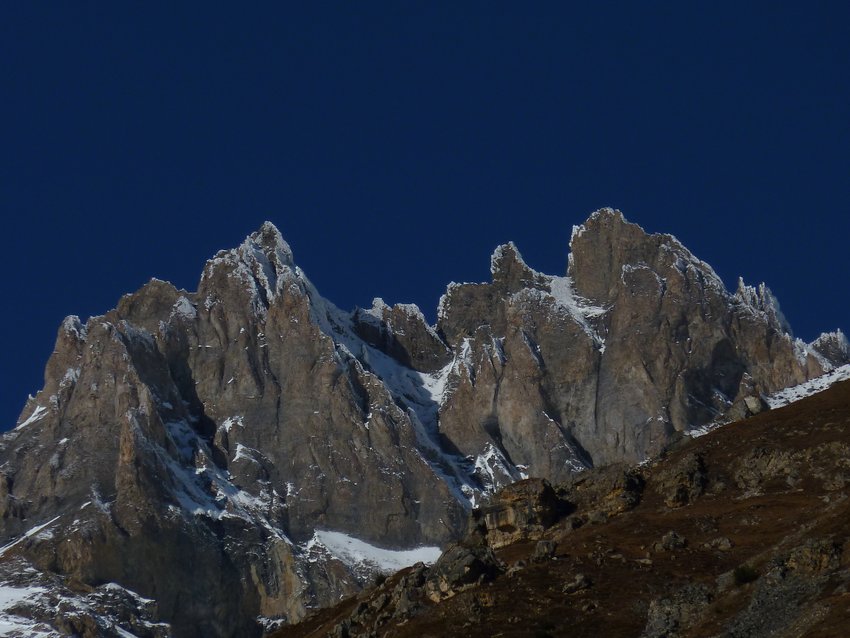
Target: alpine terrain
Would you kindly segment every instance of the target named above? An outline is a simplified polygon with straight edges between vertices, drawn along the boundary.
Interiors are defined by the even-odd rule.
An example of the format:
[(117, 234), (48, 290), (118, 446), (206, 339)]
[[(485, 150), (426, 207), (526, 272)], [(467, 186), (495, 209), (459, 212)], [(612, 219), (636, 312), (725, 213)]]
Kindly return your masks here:
[[(845, 638), (850, 620), (850, 380), (820, 394), (713, 432), (709, 436), (679, 441), (660, 458), (636, 468), (615, 464), (589, 471), (555, 487), (542, 479), (523, 480), (500, 490), (486, 507), (474, 511), (466, 537), (449, 547), (433, 565), (415, 564), (330, 609), (320, 611), (301, 623), (281, 629), (272, 638), (343, 637), (441, 638), (447, 636), (522, 638)], [(840, 376), (850, 378), (850, 366)]]
[[(259, 636), (356, 594), (377, 577), (416, 563), (448, 560), (439, 552), (467, 535), (469, 522), (507, 498), (522, 499), (539, 489), (553, 522), (579, 498), (543, 485), (578, 485), (610, 467), (631, 467), (656, 458), (685, 435), (766, 411), (782, 392), (850, 363), (850, 345), (840, 330), (808, 343), (796, 339), (768, 287), (743, 283), (730, 293), (712, 269), (670, 235), (648, 234), (614, 210), (602, 209), (573, 231), (564, 276), (545, 275), (528, 266), (513, 243), (498, 247), (491, 258), (491, 282), (448, 284), (432, 327), (416, 306), (373, 301), (372, 307), (343, 312), (316, 291), (276, 228), (268, 222), (235, 249), (220, 252), (204, 266), (196, 293), (156, 280), (120, 299), (115, 309), (84, 322), (71, 315), (61, 324), (42, 390), (27, 402), (17, 424), (0, 443), (0, 628), (33, 636)], [(690, 500), (693, 486), (686, 482), (672, 498)], [(618, 478), (627, 492), (645, 478)], [(743, 477), (741, 489), (759, 489), (760, 482)], [(433, 601), (449, 591), (437, 582)]]

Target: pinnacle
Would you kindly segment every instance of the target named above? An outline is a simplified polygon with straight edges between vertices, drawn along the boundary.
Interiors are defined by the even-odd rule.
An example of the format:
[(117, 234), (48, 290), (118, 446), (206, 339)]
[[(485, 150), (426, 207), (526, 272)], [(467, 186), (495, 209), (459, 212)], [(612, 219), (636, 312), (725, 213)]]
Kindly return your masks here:
[(290, 247), (275, 224), (270, 221), (264, 221), (258, 230), (248, 236), (245, 243), (255, 245), (268, 255), (276, 255), (281, 263), (292, 266), (293, 262), (293, 255)]
[(491, 255), (491, 273), (495, 275), (500, 270), (511, 264), (517, 264), (527, 268), (527, 266), (515, 243), (511, 241), (497, 247)]
[(621, 225), (629, 225), (630, 223), (625, 218), (620, 210), (609, 207), (603, 207), (591, 213), (586, 220), (582, 224), (573, 226), (570, 241), (571, 248), (574, 240), (582, 235), (591, 228), (600, 226)]

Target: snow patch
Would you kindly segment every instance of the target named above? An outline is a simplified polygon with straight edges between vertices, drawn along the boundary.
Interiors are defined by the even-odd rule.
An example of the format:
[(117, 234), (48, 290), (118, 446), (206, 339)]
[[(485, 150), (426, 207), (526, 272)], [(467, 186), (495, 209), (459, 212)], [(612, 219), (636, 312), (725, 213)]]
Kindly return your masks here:
[(195, 307), (191, 302), (191, 301), (184, 296), (180, 296), (173, 306), (171, 313), (171, 317), (179, 317), (191, 320), (194, 320), (197, 316), (197, 311)]
[[(694, 438), (700, 438), (727, 424), (721, 421), (714, 421), (707, 424), (689, 429), (684, 432), (685, 435)], [(646, 458), (643, 463), (650, 462)]]
[[(483, 451), (474, 458), (474, 473), (481, 483), (485, 494), (493, 494), (498, 489), (519, 480), (527, 478), (527, 474), (510, 463), (499, 449), (491, 443), (487, 443)], [(471, 498), (474, 508), (476, 505), (476, 500), (472, 494)]]
[(269, 633), (273, 631), (276, 631), (287, 625), (286, 618), (259, 616), (255, 617), (257, 622), (263, 629), (264, 633)]
[(44, 417), (48, 409), (42, 406), (37, 406), (31, 415), (24, 421), (14, 428), (16, 430), (20, 430), (25, 427), (39, 420)]
[[(780, 408), (828, 389), (832, 385), (841, 381), (850, 380), (850, 363), (801, 384), (784, 389), (765, 398), (771, 410)], [(722, 421), (714, 421), (704, 425), (686, 430), (685, 434), (693, 438), (699, 438), (727, 424)]]
[(49, 592), (46, 588), (38, 586), (16, 587), (3, 582), (0, 586), (0, 636), (18, 636), (30, 638), (52, 638), (62, 635), (46, 625), (15, 614), (10, 610), (20, 606), (30, 606), (38, 599)]
[[(551, 300), (557, 310), (577, 323), (582, 329), (596, 344), (600, 351), (604, 351), (604, 340), (591, 324), (590, 320), (605, 314), (609, 309), (594, 305), (588, 300), (583, 298), (576, 294), (571, 277), (567, 276), (561, 277), (547, 275), (531, 268), (523, 261), (521, 256), (513, 243), (498, 247), (491, 260), (491, 270), (495, 272), (498, 262), (503, 258), (505, 249), (510, 249), (514, 251), (516, 258), (530, 273), (536, 282), (543, 286), (548, 286), (549, 291), (535, 287), (527, 287), (511, 295), (511, 302), (521, 302), (526, 299)], [(441, 298), (438, 316), (442, 317), (444, 312), (444, 305), (448, 303), (447, 298), (454, 284), (450, 284), (446, 294)]]
[(33, 527), (17, 539), (0, 548), (0, 556), (4, 555), (6, 551), (18, 544), (24, 540), (37, 534), (58, 520), (61, 516), (57, 516), (43, 524)]
[(567, 314), (582, 327), (583, 331), (595, 341), (600, 349), (604, 350), (604, 340), (588, 321), (606, 313), (608, 309), (594, 305), (589, 301), (575, 294), (571, 277), (549, 277), (550, 283), (550, 294), (554, 300), (556, 306)]
[(78, 380), (80, 375), (80, 368), (79, 367), (75, 368), (71, 368), (67, 369), (63, 377), (60, 382), (60, 387), (64, 387), (71, 384), (75, 384)]
[(226, 418), (222, 423), (221, 426), (227, 433), (230, 433), (233, 427), (237, 426), (240, 428), (244, 428), (244, 424), (243, 417), (238, 415)]
[(236, 451), (234, 456), (231, 462), (235, 462), (241, 459), (245, 459), (252, 462), (257, 463), (256, 459), (254, 458), (255, 450), (244, 445), (240, 443), (236, 443)]
[[(36, 638), (58, 637), (67, 634), (50, 625), (68, 628), (67, 621), (76, 616), (94, 621), (97, 635), (113, 635), (136, 638), (134, 634), (120, 626), (129, 619), (122, 611), (113, 607), (117, 595), (119, 600), (134, 603), (140, 615), (133, 624), (133, 628), (141, 630), (143, 635), (171, 635), (170, 628), (167, 624), (150, 622), (144, 618), (152, 615), (154, 601), (142, 598), (133, 592), (113, 583), (100, 586), (84, 594), (70, 590), (66, 585), (67, 580), (48, 572), (41, 572), (23, 560), (3, 561), (0, 571), (0, 636)], [(35, 618), (43, 618), (46, 622), (38, 622)]]
[(384, 311), (389, 311), (390, 308), (381, 297), (377, 297), (373, 299), (371, 308), (362, 310), (363, 314), (378, 320), (379, 322), (383, 320)]
[(779, 408), (827, 389), (834, 384), (838, 382), (850, 379), (850, 364), (835, 369), (828, 373), (799, 385), (779, 391), (768, 397), (767, 401), (771, 409)]
[(454, 366), (454, 360), (435, 373), (428, 373), (416, 372), (423, 388), (428, 394), (435, 405), (441, 406), (445, 399), (448, 387), (448, 380), (451, 372)]
[(392, 573), (419, 562), (430, 564), (436, 561), (442, 552), (437, 546), (422, 546), (407, 550), (394, 550), (381, 548), (356, 538), (340, 532), (325, 530), (316, 530), (311, 540), (306, 543), (304, 550), (309, 554), (315, 551), (324, 549), (334, 558), (340, 561), (357, 573), (364, 571), (386, 573)]

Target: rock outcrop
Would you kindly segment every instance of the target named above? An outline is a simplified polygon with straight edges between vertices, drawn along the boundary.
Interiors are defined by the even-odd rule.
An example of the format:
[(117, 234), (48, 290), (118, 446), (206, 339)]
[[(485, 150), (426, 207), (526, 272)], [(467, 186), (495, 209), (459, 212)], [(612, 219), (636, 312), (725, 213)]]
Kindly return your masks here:
[[(375, 301), (371, 308), (344, 313), (317, 293), (276, 228), (268, 222), (236, 249), (219, 252), (205, 267), (196, 293), (155, 280), (119, 301), (116, 309), (84, 322), (70, 316), (60, 328), (41, 391), (27, 402), (17, 425), (0, 443), (0, 537), (11, 543), (45, 524), (44, 530), (0, 551), (0, 577), (7, 559), (23, 560), (38, 570), (84, 588), (113, 583), (157, 604), (149, 622), (166, 624), (178, 636), (255, 635), (357, 591), (380, 569), (380, 562), (357, 562), (319, 532), (333, 532), (384, 552), (445, 545), (463, 535), (471, 506), (482, 504), (498, 488), (528, 477), (563, 482), (586, 469), (615, 462), (635, 463), (658, 453), (681, 432), (744, 411), (749, 415), (763, 409), (762, 395), (806, 380), (848, 360), (847, 342), (839, 332), (826, 335), (810, 346), (794, 340), (773, 296), (763, 287), (728, 292), (713, 271), (669, 235), (649, 235), (608, 208), (574, 230), (566, 276), (547, 276), (528, 267), (513, 243), (498, 248), (491, 259), (492, 282), (449, 285), (433, 327), (415, 306)], [(507, 519), (528, 522), (546, 509), (521, 510), (516, 503), (491, 514), (498, 534), (509, 534)], [(611, 513), (640, 491), (623, 471), (611, 484)]]
[(571, 509), (571, 504), (559, 498), (549, 483), (542, 479), (527, 479), (511, 485), (499, 491), (488, 505), (474, 511), (471, 519), (472, 531), (484, 536), (488, 545), (495, 549), (526, 539), (539, 538), (543, 531), (549, 527)]

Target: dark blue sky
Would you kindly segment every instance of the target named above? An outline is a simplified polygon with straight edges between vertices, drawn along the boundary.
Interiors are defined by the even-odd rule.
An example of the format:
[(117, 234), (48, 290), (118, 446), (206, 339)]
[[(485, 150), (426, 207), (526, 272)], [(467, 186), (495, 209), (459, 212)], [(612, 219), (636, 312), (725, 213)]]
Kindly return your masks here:
[(615, 206), (648, 230), (674, 233), (733, 286), (739, 273), (751, 282), (768, 281), (799, 336), (810, 339), (823, 329), (848, 328), (848, 203), (850, 199), (850, 11), (845, 3), (538, 3), (464, 2), (273, 3), (249, 8), (201, 3), (59, 3), (5, 2), (0, 5), (0, 210), (3, 214), (4, 254), (0, 430), (12, 425), (28, 393), (38, 391), (59, 323), (66, 314), (99, 315), (154, 275), (194, 290), (204, 261), (219, 249), (234, 246), (266, 218), (275, 222), (293, 247), (296, 259), (326, 296), (344, 308), (368, 304), (373, 296), (419, 303), (430, 318), (447, 281), (487, 280), (489, 254), (497, 244), (514, 239), (531, 265), (552, 274), (564, 271), (571, 226), (600, 206)]

